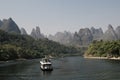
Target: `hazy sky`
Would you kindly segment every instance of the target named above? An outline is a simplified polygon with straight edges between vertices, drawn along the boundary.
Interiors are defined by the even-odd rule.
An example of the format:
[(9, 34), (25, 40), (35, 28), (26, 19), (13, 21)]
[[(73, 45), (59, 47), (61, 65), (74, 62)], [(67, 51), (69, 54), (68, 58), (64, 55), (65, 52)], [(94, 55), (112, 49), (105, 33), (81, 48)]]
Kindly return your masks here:
[(25, 28), (28, 33), (30, 33), (32, 29), (39, 25), (40, 28), (42, 33), (47, 34), (53, 34), (57, 32), (58, 31), (63, 31), (65, 30), (73, 32), (78, 31), (80, 28), (89, 27), (89, 28), (93, 26), (97, 28), (101, 27), (106, 30), (108, 25), (108, 24), (112, 24), (114, 28), (115, 27), (119, 25), (120, 25), (120, 0), (0, 0), (0, 19), (6, 18), (7, 19), (10, 17), (12, 17), (15, 22), (17, 23), (20, 28), (23, 27)]

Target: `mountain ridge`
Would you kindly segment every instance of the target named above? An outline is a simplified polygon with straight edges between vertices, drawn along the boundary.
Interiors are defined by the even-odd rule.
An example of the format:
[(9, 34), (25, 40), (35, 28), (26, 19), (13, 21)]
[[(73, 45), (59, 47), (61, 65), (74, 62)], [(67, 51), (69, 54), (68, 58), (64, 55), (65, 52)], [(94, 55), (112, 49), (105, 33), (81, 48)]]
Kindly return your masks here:
[(29, 35), (33, 37), (33, 38), (37, 40), (39, 39), (43, 39), (48, 38), (50, 40), (52, 40), (60, 43), (61, 44), (67, 45), (78, 46), (82, 46), (86, 45), (85, 46), (89, 45), (92, 41), (97, 40), (106, 40), (110, 41), (115, 40), (119, 40), (120, 38), (120, 26), (118, 26), (115, 30), (111, 24), (108, 25), (108, 29), (104, 32), (103, 32), (102, 28), (93, 28), (95, 27), (87, 28), (82, 28), (78, 30), (80, 31), (72, 33), (68, 31), (60, 32), (58, 32), (54, 35), (49, 35), (48, 37), (44, 36), (45, 35), (41, 33), (39, 26), (36, 26), (36, 28), (33, 28), (31, 32), (31, 34), (27, 34), (27, 31), (23, 28), (19, 29), (19, 27), (12, 18), (8, 18), (10, 19), (6, 19), (0, 20), (0, 29), (9, 33), (15, 33), (25, 35)]
[[(70, 42), (66, 44), (64, 41), (63, 43), (60, 43), (62, 42), (61, 41), (54, 39), (54, 37), (55, 35), (55, 39), (58, 35), (56, 33), (53, 37), (53, 34), (52, 36), (51, 34), (52, 38), (49, 36), (48, 35), (48, 39), (58, 42), (61, 42), (59, 43), (63, 44), (67, 45), (67, 44), (72, 45), (83, 46), (87, 45), (86, 46), (90, 44), (92, 41), (96, 40), (100, 41), (101, 40), (107, 41), (105, 40), (109, 41), (116, 40), (120, 40), (120, 26), (119, 26), (114, 30), (113, 26), (110, 24), (109, 23), (108, 28), (104, 33), (102, 29), (103, 28), (99, 28), (97, 29), (93, 27), (89, 28), (82, 28), (77, 32), (73, 33), (73, 38), (72, 36), (71, 40), (67, 40)], [(61, 32), (62, 35), (60, 36), (65, 35), (67, 35), (63, 32), (64, 33)], [(64, 39), (67, 37), (62, 37), (62, 39)], [(61, 39), (60, 37), (57, 38)]]

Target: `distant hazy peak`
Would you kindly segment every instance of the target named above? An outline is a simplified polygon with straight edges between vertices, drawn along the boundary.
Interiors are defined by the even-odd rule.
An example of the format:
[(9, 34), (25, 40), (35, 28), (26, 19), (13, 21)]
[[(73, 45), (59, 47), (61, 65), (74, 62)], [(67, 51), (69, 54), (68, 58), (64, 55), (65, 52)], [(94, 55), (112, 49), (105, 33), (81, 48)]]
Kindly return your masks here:
[(21, 34), (23, 35), (27, 35), (27, 33), (25, 29), (23, 28), (21, 28)]
[(103, 32), (102, 28), (99, 28), (99, 30)]
[(7, 19), (3, 19), (2, 23), (3, 21), (3, 23), (7, 21)]
[(120, 26), (117, 26), (116, 30), (119, 29), (120, 29)]
[[(116, 33), (120, 33), (120, 26), (118, 26), (115, 31), (116, 31)], [(120, 34), (119, 34), (119, 35), (120, 35)]]
[(36, 26), (36, 35), (39, 36), (41, 34), (39, 26)]
[(115, 29), (117, 30), (115, 30), (119, 40), (120, 40), (120, 26), (119, 26)]
[(36, 26), (36, 30), (39, 30), (40, 32), (40, 30), (39, 26)]
[(8, 20), (12, 20), (11, 16)]
[(113, 27), (110, 23), (108, 26), (108, 29), (112, 29), (113, 31)]
[(83, 35), (81, 34), (87, 35), (91, 34), (91, 32), (89, 28), (83, 28), (79, 30), (79, 35)]
[(116, 33), (113, 27), (111, 27), (113, 26), (109, 24), (108, 26), (108, 30), (104, 33), (103, 38), (103, 40), (109, 40), (109, 41), (113, 40), (117, 40), (118, 38)]
[(36, 31), (35, 28), (33, 28), (31, 34), (35, 34)]
[(31, 36), (36, 39), (44, 39), (44, 35), (40, 32), (40, 29), (37, 25), (36, 29), (34, 28), (32, 29)]

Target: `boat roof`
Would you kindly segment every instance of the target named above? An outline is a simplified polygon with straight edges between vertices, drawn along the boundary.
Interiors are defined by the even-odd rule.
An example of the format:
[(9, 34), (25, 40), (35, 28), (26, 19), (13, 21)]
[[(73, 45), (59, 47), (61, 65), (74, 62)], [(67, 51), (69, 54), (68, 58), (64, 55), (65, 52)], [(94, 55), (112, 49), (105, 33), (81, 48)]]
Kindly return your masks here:
[(42, 64), (51, 64), (51, 63), (50, 59), (46, 58), (41, 58), (43, 59), (39, 62)]
[(40, 61), (41, 64), (47, 64), (45, 65), (50, 64), (52, 63), (50, 62), (46, 62)]
[(51, 62), (50, 59), (46, 58), (42, 58), (42, 61)]

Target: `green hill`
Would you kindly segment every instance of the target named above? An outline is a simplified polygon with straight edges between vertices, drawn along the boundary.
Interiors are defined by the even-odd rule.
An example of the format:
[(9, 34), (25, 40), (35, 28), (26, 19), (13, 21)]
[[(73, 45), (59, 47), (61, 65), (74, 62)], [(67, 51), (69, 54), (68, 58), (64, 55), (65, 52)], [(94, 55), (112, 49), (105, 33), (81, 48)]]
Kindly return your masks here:
[(0, 60), (11, 60), (23, 58), (28, 59), (35, 58), (39, 58), (44, 56), (45, 55), (57, 56), (64, 55), (74, 55), (75, 53), (79, 53), (80, 51), (80, 50), (73, 47), (69, 47), (65, 46), (53, 41), (47, 40), (49, 39), (44, 39), (34, 40), (32, 37), (25, 35), (16, 34), (4, 32), (5, 31), (0, 30)]
[(120, 40), (116, 41), (104, 41), (100, 40), (102, 41), (93, 41), (93, 43), (91, 43), (91, 44), (88, 48), (88, 49), (84, 55), (86, 56), (99, 57), (109, 57), (107, 58), (116, 57), (120, 57)]

